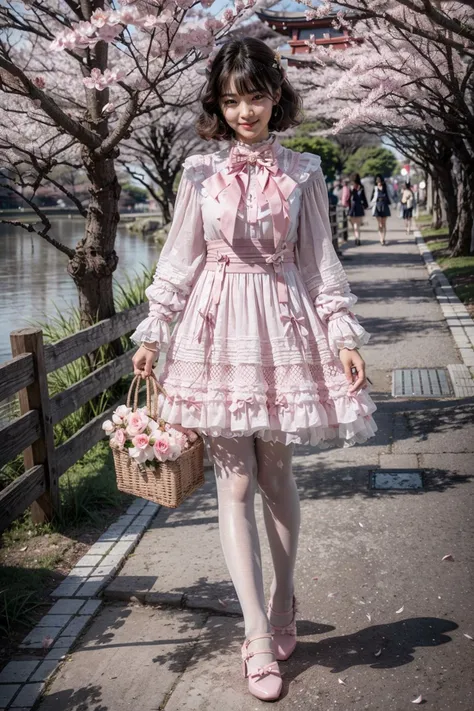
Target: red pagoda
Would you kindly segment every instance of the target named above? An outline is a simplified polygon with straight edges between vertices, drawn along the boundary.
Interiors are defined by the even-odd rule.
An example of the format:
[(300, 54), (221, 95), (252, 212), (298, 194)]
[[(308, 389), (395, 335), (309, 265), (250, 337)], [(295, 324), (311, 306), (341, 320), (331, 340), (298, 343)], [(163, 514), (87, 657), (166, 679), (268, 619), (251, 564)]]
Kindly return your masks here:
[[(290, 53), (282, 52), (282, 56), (290, 57), (294, 55), (310, 54), (311, 50), (304, 42), (310, 40), (311, 35), (314, 35), (314, 40), (316, 44), (324, 46), (331, 46), (335, 49), (346, 49), (353, 40), (349, 29), (337, 29), (333, 24), (336, 18), (336, 13), (332, 13), (325, 17), (307, 20), (304, 12), (297, 12), (270, 10), (261, 10), (256, 12), (257, 17), (278, 34), (289, 36), (288, 43), (291, 49)], [(354, 13), (346, 13), (346, 18), (355, 19)]]

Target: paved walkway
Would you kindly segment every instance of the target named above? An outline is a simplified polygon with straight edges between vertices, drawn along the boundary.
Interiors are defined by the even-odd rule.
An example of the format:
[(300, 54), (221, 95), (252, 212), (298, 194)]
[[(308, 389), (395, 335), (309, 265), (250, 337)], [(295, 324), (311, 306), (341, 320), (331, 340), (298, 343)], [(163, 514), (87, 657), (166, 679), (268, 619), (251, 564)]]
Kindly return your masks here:
[[(390, 221), (388, 246), (380, 246), (370, 218), (371, 232), (365, 227), (362, 246), (343, 245), (343, 262), (353, 289), (360, 299), (355, 309), (373, 339), (363, 350), (378, 407), (374, 416), (380, 428), (376, 438), (361, 447), (319, 453), (300, 447), (295, 456), (295, 473), (301, 497), (302, 525), (296, 580), (299, 602), (297, 649), (290, 661), (283, 662), (284, 692), (277, 706), (283, 710), (402, 711), (421, 694), (428, 708), (440, 711), (471, 711), (473, 707), (474, 598), (472, 582), (474, 481), (472, 476), (474, 444), (473, 398), (397, 400), (391, 396), (391, 370), (396, 367), (443, 367), (462, 362), (429, 282), (427, 272), (413, 238), (406, 238), (396, 217)], [(263, 703), (250, 696), (240, 672), (239, 650), (243, 637), (243, 623), (220, 549), (213, 474), (208, 472), (206, 485), (177, 511), (161, 509), (132, 556), (106, 590), (106, 603), (47, 689), (39, 711), (157, 711), (249, 711), (263, 707)], [(419, 493), (373, 493), (367, 485), (370, 470), (409, 467), (425, 470), (425, 489)], [(263, 528), (260, 497), (256, 497), (267, 587), (270, 582), (270, 559)], [(449, 553), (455, 560), (441, 561)]]

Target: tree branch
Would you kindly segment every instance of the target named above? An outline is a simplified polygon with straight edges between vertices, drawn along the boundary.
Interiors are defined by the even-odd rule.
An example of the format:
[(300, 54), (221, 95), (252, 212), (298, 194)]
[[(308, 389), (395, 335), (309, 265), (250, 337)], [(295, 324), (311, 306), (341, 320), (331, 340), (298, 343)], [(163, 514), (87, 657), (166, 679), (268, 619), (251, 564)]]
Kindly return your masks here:
[(70, 135), (76, 138), (81, 144), (85, 145), (91, 149), (96, 149), (100, 144), (100, 138), (91, 131), (69, 116), (45, 93), (32, 82), (30, 80), (19, 67), (0, 56), (0, 67), (20, 81), (27, 93), (27, 97), (40, 101), (43, 110), (53, 121)]

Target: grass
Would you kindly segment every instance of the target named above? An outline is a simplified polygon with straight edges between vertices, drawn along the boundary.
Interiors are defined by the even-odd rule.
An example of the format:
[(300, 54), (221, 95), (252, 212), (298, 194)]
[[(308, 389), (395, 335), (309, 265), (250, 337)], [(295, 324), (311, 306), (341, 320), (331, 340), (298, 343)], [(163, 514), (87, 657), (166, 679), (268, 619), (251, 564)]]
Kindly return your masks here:
[(447, 228), (443, 228), (434, 230), (429, 227), (421, 228), (421, 233), (434, 258), (441, 268), (451, 284), (457, 296), (466, 306), (474, 318), (474, 255), (470, 256), (450, 257), (448, 251), (449, 240), (447, 238), (449, 235)]

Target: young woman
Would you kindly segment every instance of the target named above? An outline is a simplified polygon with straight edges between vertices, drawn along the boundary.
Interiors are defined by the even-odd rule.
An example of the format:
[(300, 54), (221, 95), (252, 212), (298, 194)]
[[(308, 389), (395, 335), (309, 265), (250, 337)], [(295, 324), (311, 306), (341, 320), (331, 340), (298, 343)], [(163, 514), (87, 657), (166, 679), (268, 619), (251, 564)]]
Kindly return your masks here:
[(403, 207), (403, 211), (402, 215), (405, 222), (406, 230), (406, 234), (409, 235), (410, 234), (412, 218), (413, 214), (414, 202), (414, 193), (410, 183), (406, 181), (402, 194), (401, 199), (401, 203)]
[[(243, 668), (251, 694), (268, 701), (279, 697), (282, 684), (278, 660), (286, 660), (296, 647), (294, 571), (300, 523), (299, 495), (291, 469), (294, 444), (344, 447), (364, 442), (378, 431), (371, 414), (377, 409), (368, 393), (364, 361), (357, 350), (370, 339), (351, 310), (356, 301), (333, 247), (328, 216), (328, 194), (318, 155), (284, 149), (274, 134), (300, 122), (300, 98), (289, 83), (277, 55), (259, 39), (247, 38), (224, 43), (213, 61), (202, 97), (202, 113), (196, 126), (200, 136), (224, 141), (221, 151), (186, 158), (171, 228), (158, 264), (153, 284), (147, 290), (151, 311), (131, 338), (141, 345), (133, 359), (135, 372), (149, 375), (160, 348), (169, 350), (160, 380), (167, 394), (159, 413), (167, 421), (201, 432), (214, 465), (217, 485), (220, 537), (225, 560), (242, 608), (246, 638), (242, 647)], [(275, 570), (266, 607), (254, 503), (257, 485), (262, 493), (265, 525)], [(172, 336), (168, 325), (177, 319)]]
[(389, 207), (391, 203), (385, 181), (382, 175), (378, 174), (375, 178), (375, 184), (371, 201), (372, 206), (372, 213), (377, 219), (380, 244), (384, 245), (387, 244), (386, 239), (386, 226), (387, 218), (391, 216), (390, 207)]
[(349, 210), (348, 214), (353, 230), (356, 247), (361, 244), (360, 234), (361, 230), (362, 219), (368, 206), (364, 187), (361, 182), (360, 176), (356, 173), (353, 177), (349, 197)]

